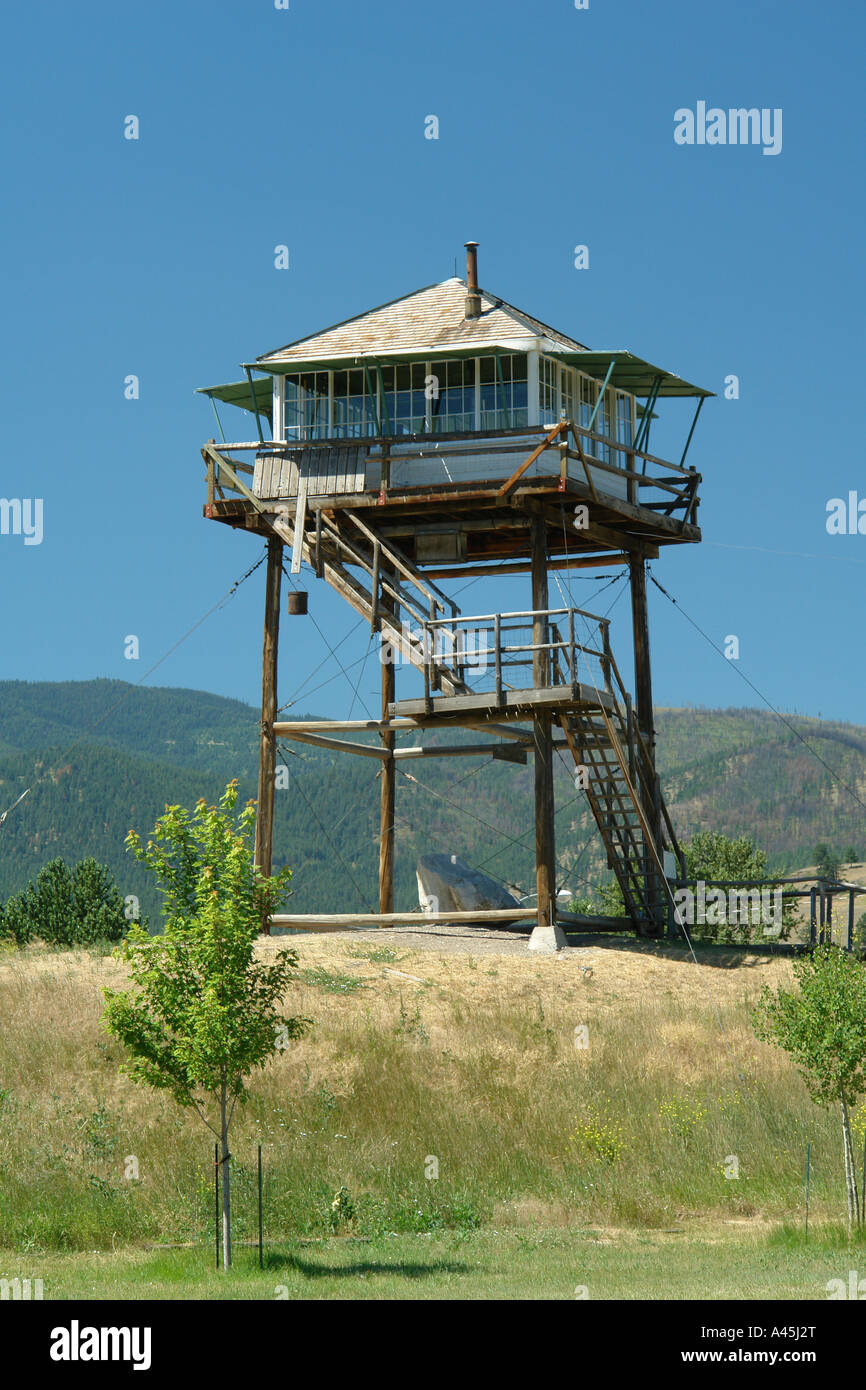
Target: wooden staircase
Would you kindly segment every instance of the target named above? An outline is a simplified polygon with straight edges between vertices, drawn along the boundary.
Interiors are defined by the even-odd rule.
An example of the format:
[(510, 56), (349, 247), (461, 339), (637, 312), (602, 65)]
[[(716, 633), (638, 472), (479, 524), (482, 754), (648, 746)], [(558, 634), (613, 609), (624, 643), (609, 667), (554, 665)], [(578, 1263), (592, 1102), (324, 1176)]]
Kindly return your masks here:
[[(642, 741), (637, 741), (630, 709), (624, 714), (617, 702), (611, 701), (611, 708), (583, 709), (560, 715), (560, 722), (577, 766), (587, 769), (586, 794), (606, 851), (608, 867), (613, 871), (621, 890), (626, 911), (639, 930), (653, 934), (663, 930), (667, 917), (667, 896), (663, 876), (665, 840), (660, 822), (667, 815)], [(668, 832), (671, 849), (678, 850), (672, 830)]]
[[(393, 659), (407, 661), (421, 670), (425, 670), (425, 646), (420, 634), (424, 621), (449, 611), (455, 617), (460, 609), (437, 588), (393, 542), (385, 542), (369, 524), (348, 509), (325, 518), (318, 510), (309, 529), (302, 533), (303, 554), (320, 578), (324, 578), (359, 614), (370, 622), (371, 632), (378, 632), (398, 655)], [(471, 694), (471, 686), (446, 668), (440, 672), (441, 688), (447, 695)], [(281, 533), (295, 545), (299, 530), (286, 526)], [(414, 634), (409, 622), (399, 620), (404, 613), (419, 626)], [(349, 565), (369, 577), (365, 580), (350, 572)]]
[[(597, 701), (577, 703), (557, 716), (577, 767), (586, 769), (586, 794), (606, 851), (608, 868), (612, 870), (621, 890), (626, 911), (640, 933), (653, 935), (664, 931), (668, 918), (669, 893), (664, 874), (664, 851), (671, 850), (680, 868), (683, 858), (654, 767), (654, 758), (636, 721), (630, 696), (625, 687), (609, 645), (606, 623), (602, 624), (603, 689), (596, 688)], [(560, 648), (551, 647), (551, 669), (562, 682), (573, 675), (573, 668), (563, 668)], [(559, 628), (553, 627), (553, 638), (560, 640)]]
[[(295, 507), (266, 505), (237, 474), (237, 461), (229, 461), (210, 443), (201, 453), (213, 473), (218, 487), (221, 481), (247, 500), (267, 528), (290, 548), (293, 572), (299, 572), (302, 559), (370, 624), (372, 632), (378, 632), (401, 657), (423, 671), (425, 667), (425, 646), (399, 619), (403, 611), (420, 626), (428, 619), (447, 612), (456, 617), (461, 610), (392, 542), (386, 542), (351, 509), (338, 510), (309, 507), (305, 477), (301, 477)], [(471, 689), (455, 672), (441, 671), (441, 689), (447, 694), (471, 694)], [(367, 575), (369, 583), (350, 572), (349, 565)]]

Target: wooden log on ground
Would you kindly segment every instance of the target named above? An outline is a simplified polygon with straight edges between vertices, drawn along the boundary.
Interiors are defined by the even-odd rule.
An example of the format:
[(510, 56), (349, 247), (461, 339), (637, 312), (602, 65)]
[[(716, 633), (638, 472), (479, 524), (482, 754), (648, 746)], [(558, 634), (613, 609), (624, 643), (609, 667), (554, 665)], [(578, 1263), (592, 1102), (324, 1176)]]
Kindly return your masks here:
[(272, 926), (292, 927), (316, 930), (342, 930), (417, 924), (429, 926), (460, 923), (503, 924), (522, 922), (532, 923), (537, 915), (534, 907), (524, 909), (479, 909), (472, 911), (428, 913), (420, 911), (367, 914), (273, 914), (270, 919)]

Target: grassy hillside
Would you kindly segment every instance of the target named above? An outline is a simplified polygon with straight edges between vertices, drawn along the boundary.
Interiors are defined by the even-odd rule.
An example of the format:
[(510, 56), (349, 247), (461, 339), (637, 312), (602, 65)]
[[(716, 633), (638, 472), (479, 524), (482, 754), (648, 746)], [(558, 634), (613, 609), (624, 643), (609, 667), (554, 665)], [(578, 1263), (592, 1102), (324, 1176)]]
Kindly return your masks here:
[[(0, 898), (8, 897), (55, 854), (72, 860), (91, 854), (112, 868), (123, 893), (136, 893), (149, 916), (158, 912), (149, 882), (122, 848), (129, 827), (146, 832), (167, 802), (193, 803), (200, 795), (213, 799), (229, 778), (239, 777), (243, 796), (255, 796), (258, 715), (250, 706), (199, 691), (136, 688), (108, 680), (76, 683), (0, 682), (0, 811), (28, 785), (34, 789), (0, 829)], [(866, 831), (860, 806), (835, 783), (829, 767), (866, 800), (866, 729), (798, 718), (790, 720), (829, 766), (814, 758), (796, 735), (769, 713), (751, 710), (659, 710), (659, 767), (675, 823), (684, 838), (701, 828), (754, 836), (770, 856), (771, 869), (784, 870), (809, 862), (818, 840), (866, 858)], [(451, 851), (505, 881), (533, 888), (532, 768), (471, 759), (451, 761), (432, 759), (400, 765), (397, 783), (396, 905), (407, 909), (417, 904), (413, 867), (421, 853)], [(276, 794), (275, 858), (295, 869), (293, 908), (299, 911), (367, 910), (375, 907), (379, 794), (376, 762), (294, 744), (285, 749), (288, 786)], [(582, 796), (576, 792), (564, 757), (555, 773), (560, 884), (580, 893), (607, 876), (603, 855)], [(81, 743), (81, 732), (96, 725)]]
[[(586, 1226), (667, 1230), (683, 1222), (799, 1222), (806, 1143), (812, 1143), (812, 1218), (839, 1220), (844, 1203), (837, 1115), (815, 1108), (788, 1057), (755, 1040), (747, 1012), (763, 984), (789, 977), (790, 963), (718, 952), (701, 954), (702, 967), (668, 947), (605, 944), (556, 960), (482, 941), (473, 953), (403, 946), (398, 934), (297, 939), (301, 973), (287, 993), (286, 1008), (313, 1018), (315, 1028), (252, 1079), (250, 1104), (238, 1110), (232, 1141), (237, 1239), (255, 1236), (255, 1144), (263, 1143), (266, 1173), (266, 1226), (269, 1239), (484, 1229), (512, 1230)], [(0, 1247), (15, 1251), (108, 1250), (152, 1240), (208, 1244), (212, 1217), (212, 1139), (195, 1115), (120, 1075), (121, 1048), (101, 1031), (102, 987), (122, 982), (124, 967), (110, 957), (29, 949), (0, 955), (0, 1015), (11, 1023), (0, 1034)], [(352, 1201), (333, 1219), (333, 1195), (344, 1186)], [(576, 1025), (586, 1026), (587, 1047), (575, 1047)], [(128, 1156), (138, 1160), (138, 1181), (127, 1177)], [(864, 1106), (854, 1116), (861, 1153)], [(740, 1176), (725, 1175), (734, 1154)], [(265, 955), (286, 942), (262, 942)]]

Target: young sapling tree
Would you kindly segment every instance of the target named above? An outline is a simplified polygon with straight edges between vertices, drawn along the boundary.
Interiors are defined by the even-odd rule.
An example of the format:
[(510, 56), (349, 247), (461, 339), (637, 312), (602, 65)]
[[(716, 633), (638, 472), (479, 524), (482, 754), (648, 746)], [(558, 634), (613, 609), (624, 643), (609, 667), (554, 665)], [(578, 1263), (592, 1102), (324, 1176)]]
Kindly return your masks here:
[(764, 988), (752, 1016), (757, 1037), (775, 1044), (790, 1054), (799, 1068), (813, 1102), (821, 1106), (840, 1105), (847, 1199), (849, 1240), (855, 1222), (862, 1222), (850, 1121), (850, 1109), (866, 1088), (866, 967), (858, 958), (836, 946), (826, 944), (795, 960), (793, 969), (798, 991)]
[(169, 805), (145, 845), (134, 831), (127, 836), (127, 847), (155, 875), (163, 900), (164, 931), (153, 937), (140, 925), (132, 925), (118, 953), (129, 964), (133, 989), (118, 991), (105, 989), (104, 1028), (124, 1045), (129, 1057), (123, 1069), (135, 1082), (168, 1091), (180, 1106), (192, 1108), (218, 1139), (221, 1168), (223, 1266), (231, 1266), (231, 1214), (228, 1134), (236, 1104), (248, 1100), (246, 1084), (250, 1074), (307, 1031), (311, 1020), (283, 1015), (280, 1005), (297, 963), (296, 953), (285, 949), (266, 961), (256, 958), (255, 947), (263, 919), (285, 899), (292, 870), (286, 868), (266, 879), (253, 864), (252, 845), (256, 811), (252, 801), (236, 814), (237, 782), (231, 782), (215, 807), (200, 799), (193, 811)]

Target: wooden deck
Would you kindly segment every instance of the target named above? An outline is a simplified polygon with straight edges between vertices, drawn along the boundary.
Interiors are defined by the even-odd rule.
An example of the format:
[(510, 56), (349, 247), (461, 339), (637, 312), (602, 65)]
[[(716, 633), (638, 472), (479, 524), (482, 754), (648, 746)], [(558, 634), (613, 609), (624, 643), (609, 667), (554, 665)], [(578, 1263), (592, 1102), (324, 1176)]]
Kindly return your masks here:
[[(604, 563), (603, 555), (624, 554), (638, 542), (646, 547), (649, 559), (658, 546), (700, 542), (698, 516), (700, 474), (567, 424), (559, 438), (554, 430), (497, 431), (489, 436), (440, 436), (368, 441), (323, 441), (294, 446), (278, 443), (209, 444), (203, 452), (208, 471), (206, 517), (267, 535), (274, 515), (295, 516), (300, 492), (302, 513), (309, 522), (320, 515), (339, 525), (339, 517), (354, 514), (374, 527), (382, 539), (394, 539), (418, 565), (435, 563), (418, 538), (452, 533), (455, 554), (440, 553), (439, 564), (529, 563), (527, 508), (543, 509), (548, 529), (548, 554), (576, 563)], [(576, 524), (575, 508), (583, 503), (587, 510), (581, 525)], [(609, 451), (616, 463), (594, 457), (591, 450)]]
[(493, 720), (525, 720), (541, 708), (549, 712), (599, 709), (600, 705), (610, 712), (614, 709), (613, 697), (605, 691), (579, 682), (575, 692), (570, 685), (504, 691), (501, 703), (494, 692), (453, 695), (432, 695), (428, 703), (423, 697), (396, 701), (388, 707), (389, 717), (437, 716), (448, 717), (472, 714)]

